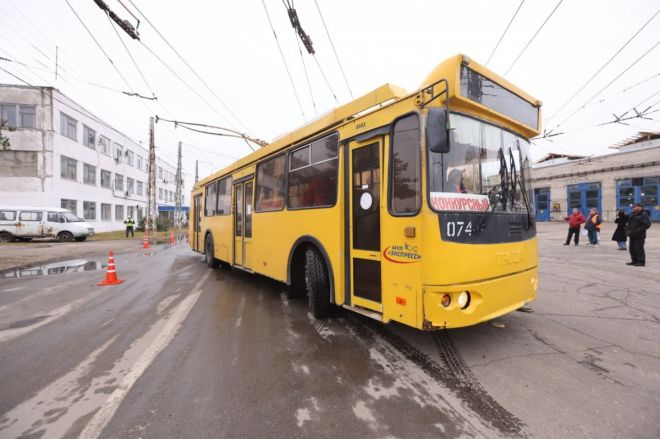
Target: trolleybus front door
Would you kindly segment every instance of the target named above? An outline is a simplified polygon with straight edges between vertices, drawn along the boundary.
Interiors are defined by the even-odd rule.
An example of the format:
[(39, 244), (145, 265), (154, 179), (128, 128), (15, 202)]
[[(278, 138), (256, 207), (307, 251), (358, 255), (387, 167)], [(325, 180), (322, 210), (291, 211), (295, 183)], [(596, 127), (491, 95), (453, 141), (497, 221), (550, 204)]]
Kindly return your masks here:
[(350, 268), (350, 287), (351, 304), (382, 313), (381, 280), (380, 204), (381, 196), (381, 140), (377, 138), (362, 142), (351, 142), (350, 147), (350, 158), (349, 162), (350, 170), (350, 198), (349, 202), (350, 210)]
[(234, 255), (234, 264), (247, 269), (252, 269), (251, 256), (252, 224), (252, 209), (253, 187), (253, 181), (252, 180), (234, 185), (234, 228), (235, 232)]

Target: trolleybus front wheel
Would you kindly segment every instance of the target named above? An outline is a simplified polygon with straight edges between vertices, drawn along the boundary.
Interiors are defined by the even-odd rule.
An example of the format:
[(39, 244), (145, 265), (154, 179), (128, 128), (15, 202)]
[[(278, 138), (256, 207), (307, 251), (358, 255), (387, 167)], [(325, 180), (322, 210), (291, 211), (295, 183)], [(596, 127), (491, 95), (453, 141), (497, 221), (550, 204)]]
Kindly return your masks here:
[(313, 248), (307, 248), (305, 255), (305, 280), (308, 297), (309, 308), (316, 319), (323, 319), (329, 317), (332, 305), (330, 302), (330, 287), (327, 268), (319, 252)]
[(205, 240), (205, 251), (204, 255), (206, 264), (211, 268), (215, 268), (219, 265), (218, 262), (219, 262), (214, 256), (214, 245), (212, 235), (208, 234)]

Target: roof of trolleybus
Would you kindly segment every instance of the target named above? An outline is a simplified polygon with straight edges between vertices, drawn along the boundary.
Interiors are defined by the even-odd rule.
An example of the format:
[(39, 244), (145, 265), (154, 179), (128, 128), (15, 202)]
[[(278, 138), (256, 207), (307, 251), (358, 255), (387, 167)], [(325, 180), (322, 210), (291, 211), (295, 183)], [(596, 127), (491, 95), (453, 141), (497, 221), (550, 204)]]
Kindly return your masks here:
[[(196, 183), (192, 190), (198, 189), (218, 177), (240, 169), (249, 164), (289, 146), (302, 142), (331, 129), (337, 129), (367, 116), (377, 110), (417, 97), (432, 85), (443, 79), (448, 81), (449, 110), (479, 115), (483, 120), (495, 123), (529, 138), (540, 134), (541, 102), (537, 100), (503, 78), (462, 54), (458, 54), (440, 63), (426, 78), (419, 89), (411, 93), (398, 86), (386, 84), (344, 105), (334, 109), (287, 134), (279, 137), (272, 143), (242, 158), (230, 165), (217, 171)], [(497, 93), (499, 100), (475, 99), (474, 93), (470, 93), (470, 98), (460, 93), (465, 86), (465, 74), (476, 78), (479, 85)], [(446, 99), (442, 96), (429, 106), (443, 107)], [(525, 122), (513, 117), (513, 113), (520, 115), (522, 110), (525, 114)], [(476, 96), (493, 96), (480, 89)], [(507, 101), (516, 108), (502, 107)], [(362, 130), (356, 129), (355, 135), (361, 134)], [(368, 131), (377, 127), (369, 127), (362, 131)]]

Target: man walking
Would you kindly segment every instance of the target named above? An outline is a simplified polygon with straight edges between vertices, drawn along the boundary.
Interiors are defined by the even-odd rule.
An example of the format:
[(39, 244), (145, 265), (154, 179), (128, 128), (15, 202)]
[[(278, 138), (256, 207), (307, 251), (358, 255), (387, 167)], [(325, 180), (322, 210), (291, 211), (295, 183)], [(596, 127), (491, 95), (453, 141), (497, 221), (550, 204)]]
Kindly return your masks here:
[(135, 223), (131, 216), (127, 216), (129, 217), (124, 221), (124, 223), (126, 227), (126, 237), (127, 239), (130, 232), (131, 237), (134, 237), (134, 227)]
[(598, 233), (600, 229), (602, 221), (600, 216), (596, 208), (592, 208), (589, 216), (587, 219), (585, 227), (588, 233), (589, 243), (586, 245), (590, 245), (594, 247), (598, 247)]
[(629, 218), (627, 231), (630, 239), (629, 246), (629, 250), (632, 261), (627, 263), (627, 265), (640, 266), (645, 266), (645, 254), (644, 247), (646, 235), (646, 231), (651, 225), (648, 213), (643, 208), (642, 204), (635, 204), (633, 207), (633, 211)]
[(573, 208), (572, 214), (564, 219), (569, 222), (569, 226), (568, 235), (566, 241), (563, 245), (570, 245), (571, 238), (574, 234), (574, 244), (577, 246), (579, 242), (580, 230), (581, 224), (585, 223), (585, 219), (581, 212), (577, 208)]

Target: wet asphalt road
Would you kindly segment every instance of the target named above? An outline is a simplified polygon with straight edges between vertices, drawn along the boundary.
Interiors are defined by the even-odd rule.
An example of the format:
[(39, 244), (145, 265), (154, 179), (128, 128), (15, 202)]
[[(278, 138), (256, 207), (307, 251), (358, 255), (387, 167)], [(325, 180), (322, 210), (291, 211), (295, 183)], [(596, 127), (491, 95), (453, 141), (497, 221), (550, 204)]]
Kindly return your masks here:
[[(307, 312), (304, 299), (288, 299), (284, 285), (238, 271), (210, 270), (183, 243), (172, 248), (159, 246), (147, 257), (138, 248), (116, 254), (118, 275), (127, 282), (118, 286), (96, 287), (104, 272), (91, 269), (56, 275), (0, 280), (0, 438), (27, 437), (142, 437), (146, 438), (357, 437), (660, 437), (660, 269), (659, 234), (649, 240), (657, 246), (650, 252), (648, 270), (627, 273), (620, 251), (559, 246), (565, 228), (550, 226), (540, 229), (542, 260), (540, 297), (532, 306), (533, 313), (516, 312), (491, 323), (445, 333), (424, 333), (398, 326), (385, 326), (343, 311), (327, 322), (316, 322)], [(95, 259), (97, 269), (106, 263), (102, 257)]]

